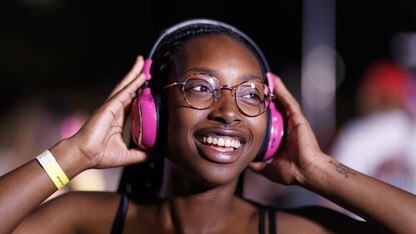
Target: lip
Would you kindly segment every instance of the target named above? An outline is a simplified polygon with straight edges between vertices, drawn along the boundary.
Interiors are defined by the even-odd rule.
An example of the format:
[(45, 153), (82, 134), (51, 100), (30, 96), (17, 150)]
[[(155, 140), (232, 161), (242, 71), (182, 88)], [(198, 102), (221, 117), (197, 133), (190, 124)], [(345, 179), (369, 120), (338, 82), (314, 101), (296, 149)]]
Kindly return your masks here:
[[(237, 161), (241, 154), (243, 150), (244, 145), (248, 142), (248, 135), (238, 130), (217, 128), (205, 128), (199, 130), (195, 132), (194, 137), (198, 150), (203, 157), (208, 160), (216, 163), (227, 164)], [(217, 137), (225, 136), (240, 140), (241, 145), (238, 149), (228, 150), (224, 148), (216, 146), (204, 144), (200, 139), (204, 136), (208, 136)]]

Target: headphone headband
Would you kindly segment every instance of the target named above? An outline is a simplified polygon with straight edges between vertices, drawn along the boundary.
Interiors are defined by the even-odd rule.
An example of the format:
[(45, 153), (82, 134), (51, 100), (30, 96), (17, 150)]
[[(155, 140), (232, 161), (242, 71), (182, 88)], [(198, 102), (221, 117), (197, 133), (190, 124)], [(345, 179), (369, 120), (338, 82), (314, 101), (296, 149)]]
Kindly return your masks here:
[(236, 28), (232, 26), (222, 22), (214, 20), (208, 19), (194, 19), (190, 20), (187, 20), (172, 26), (164, 31), (160, 37), (159, 37), (149, 53), (148, 59), (152, 59), (154, 53), (156, 49), (162, 40), (169, 35), (174, 32), (182, 28), (184, 28), (191, 25), (196, 25), (201, 24), (217, 26), (227, 29), (235, 33), (241, 37), (249, 43), (254, 49), (262, 61), (266, 73), (270, 72), (270, 68), (268, 63), (263, 53), (254, 41), (244, 33)]

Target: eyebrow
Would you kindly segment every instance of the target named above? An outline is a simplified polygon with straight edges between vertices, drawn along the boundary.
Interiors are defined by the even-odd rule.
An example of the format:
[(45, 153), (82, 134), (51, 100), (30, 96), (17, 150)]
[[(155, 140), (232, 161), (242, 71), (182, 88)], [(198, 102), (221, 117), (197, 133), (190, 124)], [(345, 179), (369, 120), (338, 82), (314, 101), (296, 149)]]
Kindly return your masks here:
[[(181, 76), (183, 77), (184, 75), (185, 74), (189, 72), (195, 72), (204, 73), (211, 76), (216, 77), (216, 78), (221, 77), (221, 74), (217, 71), (212, 69), (200, 67), (194, 67), (196, 68), (191, 68), (187, 70), (185, 70)], [(240, 76), (243, 80), (243, 81), (254, 80), (258, 79), (259, 80), (263, 82), (266, 80), (264, 78), (251, 74), (245, 73)]]

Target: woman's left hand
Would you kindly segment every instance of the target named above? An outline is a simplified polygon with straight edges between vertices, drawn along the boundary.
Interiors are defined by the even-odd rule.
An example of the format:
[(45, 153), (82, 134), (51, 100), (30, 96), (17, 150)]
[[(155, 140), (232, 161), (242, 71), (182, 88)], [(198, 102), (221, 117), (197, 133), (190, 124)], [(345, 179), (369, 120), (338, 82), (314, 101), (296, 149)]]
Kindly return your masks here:
[(286, 88), (280, 78), (274, 75), (275, 83), (275, 87), (274, 92), (277, 98), (286, 109), (286, 113), (282, 113), (282, 115), (287, 115), (287, 123), (285, 137), (286, 144), (272, 160), (268, 162), (253, 162), (250, 166), (253, 170), (265, 176), (271, 180), (285, 185), (302, 183), (305, 173), (303, 173), (312, 167), (316, 158), (323, 154), (319, 147), (318, 143), (312, 130), (308, 122), (302, 113), (300, 106), (296, 100)]

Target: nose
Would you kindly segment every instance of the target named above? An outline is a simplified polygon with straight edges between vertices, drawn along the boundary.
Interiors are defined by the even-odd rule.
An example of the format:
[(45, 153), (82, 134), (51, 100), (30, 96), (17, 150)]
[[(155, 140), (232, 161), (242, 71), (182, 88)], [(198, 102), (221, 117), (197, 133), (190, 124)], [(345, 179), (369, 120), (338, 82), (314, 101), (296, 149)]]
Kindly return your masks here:
[(221, 91), (221, 95), (220, 100), (211, 107), (212, 110), (209, 115), (209, 119), (217, 121), (226, 124), (240, 123), (242, 119), (242, 115), (239, 110), (236, 104), (232, 94), (232, 90), (231, 89), (223, 88)]

